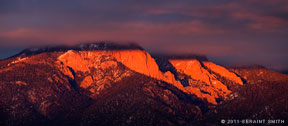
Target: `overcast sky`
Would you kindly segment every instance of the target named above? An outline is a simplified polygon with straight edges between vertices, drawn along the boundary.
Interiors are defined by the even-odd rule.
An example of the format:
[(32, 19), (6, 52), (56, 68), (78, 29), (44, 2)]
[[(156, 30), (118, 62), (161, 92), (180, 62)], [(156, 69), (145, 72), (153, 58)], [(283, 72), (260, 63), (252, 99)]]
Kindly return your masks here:
[(60, 44), (75, 44), (81, 41), (102, 40), (108, 40), (120, 42), (129, 41), (133, 41), (138, 43), (150, 52), (175, 53), (194, 53), (207, 55), (213, 61), (219, 64), (259, 64), (276, 69), (288, 69), (288, 0), (181, 0), (143, 0), (141, 1), (131, 0), (46, 0), (0, 0), (0, 59), (8, 57), (27, 47)]

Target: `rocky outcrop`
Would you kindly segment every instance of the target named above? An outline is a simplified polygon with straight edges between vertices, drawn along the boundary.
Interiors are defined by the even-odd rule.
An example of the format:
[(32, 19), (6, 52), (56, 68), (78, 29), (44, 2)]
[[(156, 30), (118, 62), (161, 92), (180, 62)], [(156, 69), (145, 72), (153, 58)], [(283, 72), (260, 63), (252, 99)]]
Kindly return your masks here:
[[(217, 104), (217, 99), (225, 99), (225, 96), (231, 93), (231, 92), (232, 91), (227, 88), (227, 84), (225, 84), (219, 80), (217, 76), (220, 76), (232, 81), (241, 85), (243, 84), (241, 80), (241, 78), (237, 77), (234, 73), (230, 72), (226, 69), (225, 68), (212, 63), (207, 61), (202, 62), (196, 59), (172, 59), (168, 61), (170, 61), (172, 65), (176, 68), (178, 74), (178, 78), (182, 80), (188, 80), (188, 86), (184, 87), (186, 91), (196, 95), (197, 96), (203, 99), (206, 99), (209, 103), (216, 104)], [(219, 75), (217, 75), (213, 73), (217, 73)]]
[[(99, 85), (100, 81), (104, 83), (110, 83), (108, 82), (103, 82), (106, 80), (100, 77), (109, 72), (112, 72), (109, 81), (115, 82), (126, 76), (129, 76), (129, 73), (123, 74), (121, 68), (118, 68), (122, 65), (127, 68), (138, 73), (160, 80), (164, 81), (168, 83), (177, 85), (181, 85), (180, 82), (176, 81), (173, 74), (169, 73), (163, 73), (159, 70), (158, 66), (155, 61), (150, 55), (150, 54), (145, 51), (141, 50), (112, 50), (106, 51), (108, 50), (86, 51), (77, 51), (69, 50), (63, 54), (58, 57), (58, 60), (66, 66), (72, 68), (76, 72), (87, 73), (87, 76), (83, 79), (81, 83), (81, 87), (88, 88), (96, 84)], [(95, 92), (93, 89), (89, 91)]]
[[(65, 53), (61, 55), (60, 55), (58, 59), (64, 63), (66, 65), (70, 67), (76, 71), (80, 71), (84, 73), (86, 72), (90, 72), (90, 68), (92, 67), (97, 68), (98, 63), (99, 65), (100, 63), (102, 67), (107, 67), (118, 64), (116, 62), (118, 62), (124, 65), (128, 68), (136, 72), (158, 79), (163, 78), (163, 76), (156, 63), (152, 57), (145, 51), (141, 50), (115, 50), (107, 51), (103, 50), (97, 51), (82, 51), (78, 52), (71, 50), (70, 50)], [(113, 62), (108, 63), (102, 61), (108, 59), (115, 60), (114, 64)]]
[(243, 85), (243, 83), (240, 77), (239, 77), (234, 73), (223, 67), (219, 65), (217, 65), (211, 62), (205, 61), (204, 60), (203, 64), (206, 68), (212, 72), (217, 74), (229, 80), (234, 82), (235, 83), (242, 85)]
[[(90, 92), (98, 94), (106, 86), (110, 87), (112, 83), (116, 82), (122, 78), (129, 75), (128, 73), (120, 72), (119, 69), (120, 64), (133, 71), (165, 82), (173, 85), (184, 92), (191, 95), (195, 95), (200, 98), (207, 101), (212, 104), (217, 104), (217, 99), (224, 99), (225, 96), (231, 92), (227, 87), (227, 86), (217, 79), (217, 76), (221, 76), (237, 83), (242, 84), (241, 79), (223, 67), (214, 64), (210, 62), (206, 62), (202, 63), (201, 61), (195, 59), (187, 60), (178, 60), (176, 59), (170, 60), (171, 64), (176, 68), (177, 72), (177, 79), (171, 71), (163, 72), (159, 70), (159, 67), (153, 58), (146, 51), (137, 49), (130, 50), (106, 50), (84, 51), (76, 51), (70, 50), (64, 53), (58, 57), (58, 60), (62, 62), (66, 66), (72, 68), (76, 72), (88, 73), (81, 81), (80, 87), (84, 88), (89, 89)], [(107, 73), (109, 71), (113, 71), (111, 74), (110, 79), (100, 77)], [(189, 81), (189, 85), (185, 85), (179, 81), (185, 79)]]

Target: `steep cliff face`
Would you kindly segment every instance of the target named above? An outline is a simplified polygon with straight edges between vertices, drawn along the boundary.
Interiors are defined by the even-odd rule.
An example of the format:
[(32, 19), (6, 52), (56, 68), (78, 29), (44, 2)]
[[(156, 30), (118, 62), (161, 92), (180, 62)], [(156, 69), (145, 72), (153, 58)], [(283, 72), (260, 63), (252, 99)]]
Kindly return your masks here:
[[(65, 53), (61, 55), (58, 59), (64, 63), (65, 65), (69, 66), (75, 70), (80, 71), (84, 73), (89, 72), (91, 67), (95, 67), (99, 64), (102, 64), (102, 67), (108, 67), (112, 65), (116, 65), (116, 62), (122, 63), (124, 65), (128, 68), (136, 72), (141, 73), (150, 77), (157, 78), (161, 78), (161, 73), (159, 70), (157, 65), (152, 57), (146, 52), (142, 50), (115, 50), (107, 51), (103, 50), (97, 51), (80, 51), (78, 52), (70, 50)], [(110, 63), (105, 62), (105, 65), (104, 63), (100, 61), (103, 60), (101, 61), (109, 59)]]
[[(184, 92), (191, 95), (195, 95), (200, 98), (212, 104), (217, 104), (217, 99), (224, 99), (227, 94), (231, 93), (227, 86), (217, 79), (217, 76), (221, 76), (239, 84), (243, 84), (240, 78), (223, 67), (214, 64), (210, 62), (205, 62), (203, 63), (195, 59), (187, 60), (169, 60), (177, 70), (177, 79), (171, 71), (167, 71), (164, 73), (160, 71), (158, 66), (154, 59), (150, 55), (150, 54), (143, 50), (134, 49), (132, 50), (111, 50), (81, 51), (76, 51), (70, 50), (64, 53), (58, 57), (58, 60), (62, 62), (65, 65), (71, 68), (76, 72), (88, 73), (81, 82), (80, 87), (84, 88), (89, 89), (91, 93), (99, 94), (99, 91), (106, 86), (110, 87), (112, 85), (109, 83), (114, 83), (121, 79), (121, 78), (129, 76), (129, 72), (125, 72), (121, 71), (119, 66), (123, 65), (129, 69), (135, 72), (140, 73), (155, 79), (163, 81), (167, 83), (171, 84)], [(111, 71), (110, 79), (100, 77), (101, 75), (109, 73)], [(184, 79), (188, 80), (189, 85), (185, 85), (179, 81)], [(213, 74), (216, 73), (217, 75)]]
[[(223, 67), (219, 66), (207, 61), (203, 62), (200, 61), (195, 59), (173, 59), (169, 60), (171, 63), (176, 69), (178, 73), (178, 78), (183, 80), (184, 79), (188, 80), (188, 86), (185, 87), (186, 91), (189, 88), (190, 92), (194, 92), (199, 98), (207, 99), (209, 103), (216, 104), (218, 103), (216, 101), (221, 99), (224, 100), (226, 95), (230, 94), (231, 90), (228, 89), (226, 84), (222, 82), (218, 79), (219, 76), (223, 77), (236, 83), (242, 85), (243, 83), (241, 80), (241, 78), (237, 77), (234, 73), (230, 72), (226, 69)], [(217, 75), (213, 73), (217, 73), (219, 75)], [(197, 92), (194, 91), (200, 90)]]
[(131, 71), (129, 70), (120, 62), (112, 55), (116, 52), (108, 51), (76, 51), (70, 50), (68, 51), (63, 53), (57, 58), (60, 63), (68, 68), (70, 68), (70, 70), (74, 72), (75, 76), (75, 80), (76, 82), (81, 88), (86, 89), (91, 93), (90, 95), (91, 97), (95, 97), (97, 95), (104, 89), (112, 86), (112, 84), (117, 82), (123, 78), (131, 76)]
[[(172, 84), (181, 85), (181, 83), (175, 80), (174, 75), (168, 72), (167, 73), (163, 73), (159, 70), (158, 66), (155, 61), (150, 55), (150, 54), (145, 51), (141, 50), (108, 50), (110, 51), (105, 50), (89, 51), (82, 51), (76, 52), (78, 51), (69, 50), (63, 54), (58, 57), (58, 60), (66, 66), (72, 68), (76, 72), (87, 73), (87, 75), (82, 81), (80, 86), (84, 88), (88, 88), (96, 84), (95, 80), (99, 86), (99, 80), (103, 81), (106, 80), (100, 77), (100, 76), (111, 72), (111, 77), (110, 81), (115, 82), (126, 76), (129, 76), (129, 72), (122, 73), (120, 66), (123, 65), (129, 69), (133, 71), (150, 77), (156, 79)], [(90, 91), (95, 92), (95, 91), (90, 89)]]
[(238, 84), (243, 85), (243, 83), (240, 77), (239, 77), (234, 73), (223, 67), (219, 65), (217, 65), (211, 62), (206, 61), (202, 63), (204, 64), (203, 65), (209, 70), (214, 73), (219, 75), (220, 76), (225, 78), (233, 82)]

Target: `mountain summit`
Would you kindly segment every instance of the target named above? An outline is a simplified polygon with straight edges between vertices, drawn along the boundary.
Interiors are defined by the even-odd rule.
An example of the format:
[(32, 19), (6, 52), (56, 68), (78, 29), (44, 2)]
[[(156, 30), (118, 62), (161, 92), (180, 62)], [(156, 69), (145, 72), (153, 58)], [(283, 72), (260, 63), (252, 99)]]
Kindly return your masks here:
[(24, 55), (29, 56), (38, 54), (46, 52), (55, 52), (72, 50), (79, 51), (84, 51), (101, 50), (122, 50), (135, 49), (144, 50), (142, 47), (135, 43), (117, 44), (118, 43), (108, 42), (95, 42), (91, 43), (84, 43), (76, 45), (69, 46), (65, 45), (55, 46), (38, 47), (30, 48), (24, 50), (18, 54), (14, 56)]
[(59, 125), (182, 125), (191, 123), (196, 119), (202, 118), (205, 113), (218, 106), (223, 102), (232, 100), (238, 97), (234, 93), (238, 89), (244, 86), (243, 78), (226, 68), (215, 64), (209, 61), (204, 56), (171, 56), (151, 55), (142, 48), (136, 44), (121, 45), (112, 43), (94, 43), (72, 46), (64, 46), (26, 49), (17, 55), (7, 59), (0, 61), (0, 114), (4, 115), (1, 121), (4, 125), (40, 125), (44, 124)]

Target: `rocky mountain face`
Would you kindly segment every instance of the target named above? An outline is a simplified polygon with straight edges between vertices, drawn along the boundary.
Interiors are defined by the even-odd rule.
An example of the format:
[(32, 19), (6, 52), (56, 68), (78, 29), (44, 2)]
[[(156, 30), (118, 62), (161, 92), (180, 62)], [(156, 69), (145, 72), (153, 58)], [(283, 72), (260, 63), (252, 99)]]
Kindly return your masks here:
[[(226, 111), (229, 110), (231, 116), (243, 108), (230, 108), (240, 104), (244, 104), (247, 100), (255, 92), (259, 92), (259, 97), (262, 97), (260, 93), (263, 88), (249, 87), (256, 82), (261, 87), (268, 86), (262, 90), (269, 95), (271, 99), (279, 95), (287, 88), (287, 75), (281, 75), (279, 80), (279, 73), (267, 70), (260, 70), (234, 68), (228, 69), (208, 61), (206, 57), (196, 56), (175, 56), (151, 55), (143, 49), (135, 44), (125, 45), (119, 45), (111, 43), (97, 43), (93, 44), (86, 44), (70, 47), (65, 46), (49, 48), (40, 48), (28, 49), (13, 57), (0, 61), (0, 125), (194, 125), (201, 125), (208, 121), (210, 125), (219, 123), (218, 118), (224, 117)], [(288, 101), (280, 97), (281, 103), (276, 101), (268, 105), (272, 110), (275, 103), (279, 105)], [(281, 87), (280, 93), (274, 88), (270, 89), (272, 81), (277, 83), (276, 87)], [(259, 113), (259, 111), (251, 111), (251, 114)], [(212, 112), (218, 110), (220, 116)], [(254, 101), (255, 105), (262, 102)], [(275, 94), (270, 96), (270, 92), (275, 92)], [(266, 76), (271, 76), (272, 79)]]

